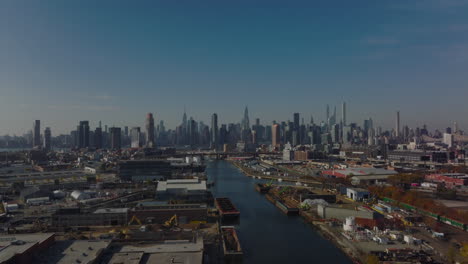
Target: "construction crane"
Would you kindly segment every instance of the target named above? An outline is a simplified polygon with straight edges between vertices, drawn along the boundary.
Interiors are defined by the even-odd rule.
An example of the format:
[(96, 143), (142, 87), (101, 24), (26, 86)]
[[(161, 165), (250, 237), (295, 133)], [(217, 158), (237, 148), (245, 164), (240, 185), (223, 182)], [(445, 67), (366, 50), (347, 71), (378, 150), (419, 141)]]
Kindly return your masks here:
[(170, 228), (174, 226), (178, 226), (178, 218), (176, 214), (174, 215), (162, 225), (165, 227)]
[(142, 223), (138, 218), (136, 215), (133, 215), (131, 219), (128, 223), (128, 225), (134, 225), (135, 220), (139, 226), (140, 225), (141, 227)]

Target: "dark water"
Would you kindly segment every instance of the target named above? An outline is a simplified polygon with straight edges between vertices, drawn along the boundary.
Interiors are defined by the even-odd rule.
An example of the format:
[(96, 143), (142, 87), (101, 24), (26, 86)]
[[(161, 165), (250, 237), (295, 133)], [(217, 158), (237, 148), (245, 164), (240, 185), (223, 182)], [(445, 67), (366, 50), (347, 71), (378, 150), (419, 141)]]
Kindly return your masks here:
[(240, 224), (236, 226), (244, 253), (244, 263), (315, 263), (351, 263), (344, 253), (314, 231), (310, 225), (304, 222), (300, 216), (286, 216), (254, 189), (254, 183), (258, 181), (242, 174), (236, 167), (225, 161), (214, 161), (207, 164), (207, 174), (210, 181), (215, 181), (215, 185), (212, 190), (214, 197), (229, 197), (241, 212)]

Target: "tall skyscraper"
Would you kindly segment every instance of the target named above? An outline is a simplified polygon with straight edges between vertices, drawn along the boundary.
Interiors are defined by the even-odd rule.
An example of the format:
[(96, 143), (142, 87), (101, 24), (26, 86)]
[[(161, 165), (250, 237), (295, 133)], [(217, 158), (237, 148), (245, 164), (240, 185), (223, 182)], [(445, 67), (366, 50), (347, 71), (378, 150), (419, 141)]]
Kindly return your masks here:
[(78, 147), (81, 148), (85, 148), (89, 147), (89, 121), (81, 121), (79, 122), (78, 131)]
[(279, 124), (274, 124), (272, 127), (272, 146), (275, 147), (279, 147), (280, 145), (280, 136), (281, 138), (280, 132), (280, 128)]
[(98, 125), (100, 126), (96, 128), (94, 134), (94, 147), (97, 149), (99, 149), (103, 148), (103, 135), (101, 125)]
[(122, 149), (121, 148), (121, 128), (119, 127), (112, 127), (110, 128), (111, 140), (111, 149), (116, 150)]
[(40, 120), (35, 120), (33, 127), (33, 147), (38, 148), (42, 147), (41, 146), (40, 126)]
[(342, 125), (345, 126), (346, 126), (346, 102), (343, 102), (342, 105)]
[(51, 150), (51, 129), (49, 127), (45, 127), (47, 128), (44, 131), (44, 150), (49, 151)]
[(293, 121), (292, 136), (292, 140), (293, 146), (300, 144), (300, 114), (298, 113), (294, 113), (293, 117)]
[(328, 124), (330, 116), (330, 109), (328, 103), (326, 106), (326, 120), (325, 120), (327, 124)]
[(249, 130), (250, 128), (250, 124), (248, 112), (248, 108), (247, 106), (245, 107), (244, 116), (242, 122), (242, 130)]
[(131, 147), (133, 148), (137, 148), (141, 147), (141, 132), (140, 127), (132, 127), (130, 131), (131, 143)]
[(154, 148), (155, 146), (155, 142), (154, 137), (155, 131), (153, 114), (152, 113), (148, 113), (146, 119), (146, 147), (150, 148)]
[(211, 121), (211, 148), (213, 149), (217, 149), (218, 147), (219, 142), (218, 137), (219, 137), (218, 126), (218, 117), (216, 113), (213, 113)]
[(400, 137), (400, 113), (398, 110), (396, 113), (396, 123), (395, 134), (397, 138)]

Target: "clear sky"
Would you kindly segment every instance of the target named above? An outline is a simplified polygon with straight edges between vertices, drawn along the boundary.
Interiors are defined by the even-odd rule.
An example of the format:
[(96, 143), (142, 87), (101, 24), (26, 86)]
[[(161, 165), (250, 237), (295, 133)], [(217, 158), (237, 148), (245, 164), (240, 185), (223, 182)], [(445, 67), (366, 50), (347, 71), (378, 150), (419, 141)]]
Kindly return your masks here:
[(163, 1), (98, 1), (92, 0), (70, 1), (36, 1), (6, 0), (0, 2), (0, 134), (21, 134), (32, 128), (33, 119), (41, 119), (43, 126), (51, 126), (53, 134), (66, 133), (75, 128), (79, 120), (90, 120), (93, 127), (100, 120), (109, 125), (144, 126), (145, 113), (154, 112), (156, 120), (163, 119), (170, 128), (180, 123), (185, 105), (189, 116), (209, 123), (210, 113), (217, 112), (221, 123), (241, 121), (245, 105), (249, 106), (251, 120), (260, 116), (262, 123), (291, 119), (293, 112), (299, 112), (309, 120), (312, 114), (317, 122), (324, 119), (326, 104), (337, 105), (337, 111), (344, 99), (348, 105), (348, 120), (361, 123), (364, 118), (372, 117), (377, 125), (390, 129), (394, 123), (396, 110), (400, 110), (402, 123), (414, 126), (426, 123), (430, 129), (447, 127), (457, 120), (461, 128), (468, 129), (468, 0), (439, 0), (285, 1), (192, 1), (173, 0)]

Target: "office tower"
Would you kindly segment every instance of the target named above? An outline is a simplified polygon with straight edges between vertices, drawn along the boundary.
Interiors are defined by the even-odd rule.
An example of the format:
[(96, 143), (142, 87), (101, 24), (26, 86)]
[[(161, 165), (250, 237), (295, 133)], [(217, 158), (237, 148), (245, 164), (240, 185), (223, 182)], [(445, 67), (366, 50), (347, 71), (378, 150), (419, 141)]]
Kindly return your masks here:
[(272, 146), (275, 148), (280, 146), (280, 126), (278, 124), (274, 124), (272, 127)]
[(101, 125), (98, 125), (100, 126), (96, 128), (94, 134), (94, 146), (96, 149), (100, 149), (103, 148), (103, 138)]
[(443, 143), (447, 145), (448, 147), (452, 147), (454, 139), (454, 138), (453, 134), (444, 133), (443, 136)]
[(141, 132), (140, 127), (134, 127), (130, 129), (131, 147), (133, 148), (137, 148), (141, 147)]
[(72, 148), (77, 148), (78, 144), (78, 131), (74, 130), (70, 132), (71, 144), (70, 143), (71, 147)]
[(371, 127), (368, 131), (368, 145), (371, 146), (375, 145), (375, 132), (374, 128)]
[(227, 139), (228, 135), (226, 134), (228, 134), (227, 127), (225, 124), (222, 124), (220, 129), (219, 132), (219, 145), (221, 146), (225, 144), (226, 142), (227, 144)]
[(194, 147), (197, 143), (197, 136), (198, 138), (197, 131), (197, 123), (193, 118), (191, 116), (188, 122), (188, 142), (190, 146)]
[(125, 137), (128, 137), (129, 135), (129, 130), (128, 126), (125, 126), (124, 129), (124, 133)]
[(248, 130), (250, 129), (250, 125), (248, 113), (248, 109), (246, 105), (244, 112), (244, 116), (242, 121), (242, 125), (241, 129), (244, 130)]
[(260, 126), (260, 118), (256, 118), (256, 123), (255, 121), (256, 126)]
[(51, 150), (51, 131), (50, 127), (46, 127), (46, 129), (44, 131), (44, 150), (49, 151)]
[(300, 114), (298, 113), (294, 113), (293, 116), (293, 124), (291, 133), (292, 137), (292, 142), (293, 146), (296, 146), (300, 144)]
[(40, 120), (35, 120), (33, 127), (33, 147), (38, 148), (42, 147), (41, 146), (40, 126)]
[(346, 102), (343, 102), (342, 105), (342, 126), (346, 126)]
[(340, 140), (339, 133), (339, 125), (337, 124), (333, 124), (331, 128), (330, 133), (332, 143), (339, 143), (339, 138)]
[(300, 122), (300, 114), (298, 113), (294, 113), (293, 118), (294, 122), (293, 127), (294, 130), (299, 130)]
[(85, 148), (89, 147), (89, 121), (80, 121), (77, 129), (78, 131), (78, 148)]
[(211, 120), (211, 148), (213, 149), (217, 149), (218, 147), (219, 140), (218, 139), (219, 134), (218, 129), (218, 117), (216, 113), (213, 113)]
[(398, 110), (396, 113), (396, 123), (395, 134), (397, 138), (400, 136), (400, 113)]
[(119, 127), (112, 127), (110, 128), (111, 140), (111, 149), (113, 150), (117, 150), (121, 149), (121, 128)]
[(154, 148), (155, 146), (154, 133), (155, 135), (154, 120), (153, 115), (152, 113), (148, 113), (146, 117), (146, 147), (150, 148)]
[(454, 125), (453, 128), (454, 126), (453, 130), (454, 134), (457, 134), (458, 132), (458, 126), (457, 122), (454, 122)]
[(326, 123), (328, 124), (330, 117), (330, 109), (328, 103), (326, 106)]

